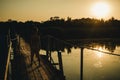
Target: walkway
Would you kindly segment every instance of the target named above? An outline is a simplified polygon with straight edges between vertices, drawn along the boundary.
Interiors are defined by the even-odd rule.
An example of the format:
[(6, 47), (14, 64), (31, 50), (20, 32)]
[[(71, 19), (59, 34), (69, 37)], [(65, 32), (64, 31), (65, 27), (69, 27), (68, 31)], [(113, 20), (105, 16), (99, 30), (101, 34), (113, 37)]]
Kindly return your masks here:
[(25, 69), (22, 71), (25, 71), (21, 73), (23, 74), (21, 74), (23, 78), (21, 79), (23, 80), (27, 79), (28, 80), (50, 80), (51, 78), (50, 79), (51, 76), (49, 72), (48, 72), (46, 67), (44, 63), (42, 62), (44, 62), (41, 56), (41, 65), (40, 67), (36, 58), (36, 56), (34, 56), (34, 62), (31, 66), (30, 63), (31, 65), (30, 58), (30, 48), (28, 44), (21, 38), (20, 41), (21, 51), (20, 49), (21, 55), (22, 60), (21, 58), (22, 61), (21, 63), (23, 63), (20, 65), (26, 66), (22, 68)]

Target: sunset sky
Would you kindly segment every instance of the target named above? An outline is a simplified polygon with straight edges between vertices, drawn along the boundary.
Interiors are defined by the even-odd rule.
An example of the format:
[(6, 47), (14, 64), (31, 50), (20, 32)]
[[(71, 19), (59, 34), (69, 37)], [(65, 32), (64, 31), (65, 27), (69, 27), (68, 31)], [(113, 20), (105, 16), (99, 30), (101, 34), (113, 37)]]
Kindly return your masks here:
[[(112, 17), (117, 18), (115, 19), (120, 19), (120, 0), (0, 0), (0, 21), (8, 21), (6, 20), (11, 19), (21, 21), (33, 20), (34, 21), (43, 21), (47, 20), (51, 17), (58, 16), (62, 18), (70, 17), (74, 19), (75, 18), (93, 18), (101, 18), (108, 19)], [(98, 11), (92, 9), (98, 9), (98, 7), (95, 7), (95, 5), (99, 5), (99, 3), (102, 3), (109, 8), (104, 10), (105, 11), (109, 10), (108, 12), (102, 13), (100, 12), (103, 12), (104, 7)]]

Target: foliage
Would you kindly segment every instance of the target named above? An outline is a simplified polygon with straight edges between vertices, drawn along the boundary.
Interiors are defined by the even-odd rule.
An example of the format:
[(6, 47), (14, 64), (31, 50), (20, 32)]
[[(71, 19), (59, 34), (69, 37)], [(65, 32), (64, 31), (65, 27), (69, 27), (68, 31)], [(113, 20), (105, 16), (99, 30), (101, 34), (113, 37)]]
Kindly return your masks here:
[(64, 19), (57, 16), (53, 17), (51, 17), (50, 20), (49, 20), (42, 22), (29, 21), (23, 22), (18, 22), (13, 20), (9, 20), (5, 22), (0, 22), (0, 34), (5, 34), (7, 33), (9, 29), (13, 30), (12, 32), (20, 35), (22, 37), (29, 43), (30, 41), (31, 32), (33, 28), (34, 27), (38, 27), (40, 36), (41, 36), (41, 38), (45, 36), (46, 35), (51, 35), (59, 39), (66, 40), (83, 39), (87, 39), (91, 38), (90, 39), (108, 38), (117, 39), (115, 38), (120, 38), (120, 33), (119, 35), (120, 27), (120, 20), (118, 20), (112, 17), (111, 19), (104, 21), (106, 20), (100, 19), (100, 20), (92, 18), (85, 18), (77, 19), (73, 19), (69, 17), (67, 17), (67, 20)]

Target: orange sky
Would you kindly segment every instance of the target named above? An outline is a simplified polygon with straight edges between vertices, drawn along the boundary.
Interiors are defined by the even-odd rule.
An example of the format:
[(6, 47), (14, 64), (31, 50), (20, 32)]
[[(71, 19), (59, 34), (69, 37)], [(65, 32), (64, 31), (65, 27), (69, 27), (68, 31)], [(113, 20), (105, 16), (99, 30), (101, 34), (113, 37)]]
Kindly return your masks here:
[(116, 19), (120, 19), (120, 0), (0, 0), (0, 21), (5, 21), (9, 19), (11, 19), (21, 21), (33, 20), (36, 21), (43, 21), (47, 20), (51, 17), (56, 16), (60, 16), (58, 17), (64, 18), (68, 17), (68, 16), (72, 18), (80, 18), (85, 17), (85, 18), (89, 17), (92, 18), (95, 16), (91, 14), (90, 10), (92, 5), (94, 5), (94, 3), (99, 2), (103, 2), (105, 1), (108, 5), (109, 3), (110, 8), (110, 12), (107, 16), (107, 20), (108, 19), (112, 17), (115, 17)]

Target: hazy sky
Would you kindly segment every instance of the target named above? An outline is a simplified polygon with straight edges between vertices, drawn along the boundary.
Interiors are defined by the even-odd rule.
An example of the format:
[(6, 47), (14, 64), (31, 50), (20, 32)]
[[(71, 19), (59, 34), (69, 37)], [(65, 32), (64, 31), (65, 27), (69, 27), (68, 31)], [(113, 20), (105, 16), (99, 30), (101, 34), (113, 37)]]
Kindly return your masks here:
[(106, 2), (110, 7), (110, 11), (107, 15), (107, 18), (109, 18), (113, 16), (114, 17), (118, 19), (120, 19), (120, 0), (0, 0), (0, 21), (5, 21), (9, 19), (11, 19), (21, 21), (31, 20), (38, 21), (42, 21), (47, 20), (51, 17), (56, 16), (60, 16), (58, 17), (64, 18), (68, 17), (68, 16), (72, 18), (80, 18), (85, 17), (85, 18), (89, 17), (91, 18), (95, 16), (91, 13), (91, 7), (97, 2)]

